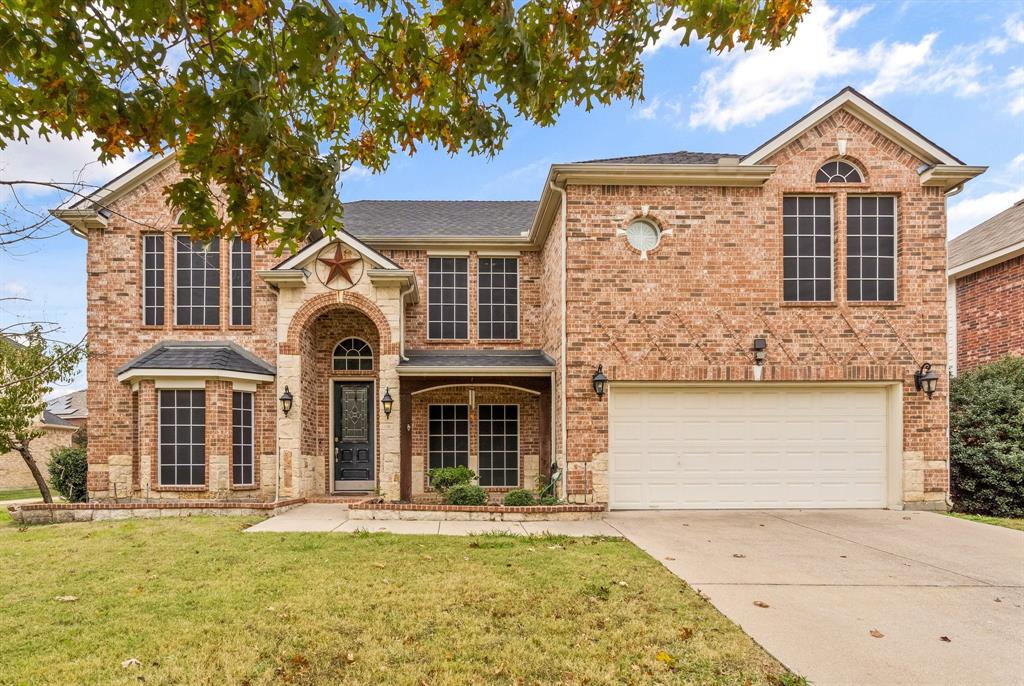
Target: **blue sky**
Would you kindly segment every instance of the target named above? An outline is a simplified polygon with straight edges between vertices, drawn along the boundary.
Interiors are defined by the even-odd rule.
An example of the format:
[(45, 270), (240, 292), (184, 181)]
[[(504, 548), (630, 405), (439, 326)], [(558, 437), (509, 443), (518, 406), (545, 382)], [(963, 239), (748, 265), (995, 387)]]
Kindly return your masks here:
[[(556, 126), (540, 128), (516, 121), (504, 151), (495, 158), (443, 155), (426, 149), (413, 157), (396, 157), (387, 173), (375, 177), (358, 168), (346, 174), (342, 187), (343, 199), (536, 199), (550, 164), (622, 155), (679, 150), (746, 153), (846, 85), (853, 86), (967, 163), (990, 166), (990, 170), (949, 201), (949, 234), (954, 236), (1024, 197), (1024, 0), (878, 2), (874, 4), (817, 0), (791, 45), (776, 51), (759, 50), (712, 56), (698, 46), (678, 47), (678, 37), (668, 32), (646, 53), (646, 101), (632, 105), (625, 102), (592, 111), (566, 109)], [(0, 298), (26, 298), (18, 301), (0, 301), (0, 326), (27, 319), (60, 322), (65, 340), (78, 340), (85, 332), (85, 242), (67, 233), (0, 255)], [(94, 158), (88, 141), (36, 141), (0, 152), (0, 177), (66, 180)], [(131, 165), (129, 160), (110, 166), (88, 165), (84, 180), (100, 184)], [(58, 197), (37, 192), (22, 199), (41, 209), (56, 205)], [(69, 388), (84, 387), (82, 374)]]

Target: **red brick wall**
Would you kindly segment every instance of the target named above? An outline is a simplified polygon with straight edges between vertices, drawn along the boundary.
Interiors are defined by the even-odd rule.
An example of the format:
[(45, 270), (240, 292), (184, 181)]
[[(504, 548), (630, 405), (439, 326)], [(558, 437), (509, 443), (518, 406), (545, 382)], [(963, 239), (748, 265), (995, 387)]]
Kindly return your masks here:
[(1018, 256), (956, 280), (957, 356), (957, 371), (965, 371), (999, 359), (1007, 355), (1024, 355), (1024, 256)]
[[(435, 404), (469, 404), (469, 390), (475, 391), (475, 404), (469, 408), (469, 448), (471, 465), (479, 452), (478, 434), (479, 424), (478, 406), (485, 404), (519, 404), (519, 438), (520, 454), (519, 487), (533, 490), (536, 484), (527, 482), (525, 478), (527, 455), (536, 462), (540, 447), (539, 419), (540, 403), (539, 396), (516, 389), (491, 386), (458, 386), (426, 391), (414, 396), (412, 400), (412, 458), (421, 462), (423, 476), (422, 489), (429, 490), (427, 475), (429, 468), (428, 443), (429, 428), (428, 407)], [(511, 490), (511, 487), (488, 487), (487, 490), (499, 492)], [(531, 471), (536, 474), (536, 463)]]
[[(87, 364), (89, 427), (88, 453), (90, 464), (101, 466), (90, 471), (90, 489), (102, 496), (110, 484), (105, 468), (111, 455), (133, 455), (133, 444), (147, 439), (134, 436), (132, 388), (115, 380), (117, 369), (155, 344), (167, 340), (231, 340), (272, 364), (276, 363), (276, 296), (254, 272), (252, 281), (253, 325), (248, 327), (230, 327), (229, 249), (226, 241), (221, 241), (221, 282), (220, 325), (215, 327), (182, 327), (174, 325), (174, 254), (175, 216), (165, 203), (161, 189), (178, 178), (177, 168), (172, 166), (115, 201), (111, 207), (114, 212), (105, 230), (90, 230), (87, 251), (87, 323), (90, 352)], [(165, 325), (158, 327), (142, 325), (141, 250), (143, 233), (162, 233), (165, 238)], [(280, 260), (269, 249), (253, 246), (253, 271), (270, 268)], [(258, 393), (256, 413), (274, 419), (277, 400), (272, 390)], [(144, 406), (139, 409), (143, 435), (150, 430), (145, 424), (155, 419)], [(264, 443), (273, 452), (274, 442)]]
[[(608, 449), (608, 407), (591, 389), (591, 375), (601, 362), (611, 380), (688, 381), (736, 381), (752, 379), (752, 343), (755, 336), (769, 339), (764, 381), (893, 380), (904, 383), (904, 450), (918, 453), (930, 466), (923, 479), (926, 490), (937, 493), (945, 490), (946, 430), (945, 396), (949, 385), (941, 381), (934, 401), (913, 390), (913, 370), (927, 360), (941, 373), (946, 363), (945, 200), (939, 189), (922, 187), (915, 169), (921, 161), (851, 116), (840, 112), (809, 131), (767, 161), (778, 169), (761, 188), (630, 186), (568, 186), (568, 406), (569, 494), (585, 494), (591, 490), (583, 475), (594, 472), (589, 462), (603, 459)], [(887, 193), (898, 197), (898, 302), (886, 304), (847, 303), (845, 289), (845, 198), (847, 193)], [(791, 193), (831, 194), (835, 200), (835, 302), (820, 304), (782, 302), (782, 197)], [(815, 170), (835, 155), (835, 128), (842, 123), (850, 134), (849, 155), (866, 173), (866, 183), (847, 188), (815, 183)], [(646, 209), (653, 220), (671, 232), (644, 262), (617, 232)]]
[(426, 251), (403, 250), (386, 250), (381, 252), (404, 268), (415, 272), (419, 291), (419, 302), (406, 307), (405, 335), (406, 348), (461, 349), (537, 349), (541, 347), (541, 298), (548, 285), (541, 286), (540, 261), (537, 251), (522, 251), (519, 256), (520, 284), (519, 292), (520, 304), (520, 336), (518, 340), (482, 340), (478, 338), (477, 317), (477, 280), (478, 252), (470, 252), (468, 258), (469, 339), (463, 341), (455, 340), (432, 341), (427, 339), (427, 321), (429, 296), (427, 274), (428, 256)]

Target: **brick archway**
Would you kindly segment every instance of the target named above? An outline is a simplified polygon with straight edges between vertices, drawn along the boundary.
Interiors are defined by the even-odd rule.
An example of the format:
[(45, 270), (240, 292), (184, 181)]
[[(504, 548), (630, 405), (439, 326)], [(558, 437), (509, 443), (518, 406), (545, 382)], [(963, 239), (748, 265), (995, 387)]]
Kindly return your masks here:
[(370, 319), (377, 328), (380, 340), (380, 355), (398, 354), (398, 344), (393, 338), (389, 322), (376, 304), (365, 296), (347, 291), (323, 293), (312, 298), (303, 304), (293, 316), (289, 325), (287, 339), (281, 345), (280, 354), (300, 354), (300, 336), (310, 322), (320, 315), (333, 309), (348, 308), (358, 311)]

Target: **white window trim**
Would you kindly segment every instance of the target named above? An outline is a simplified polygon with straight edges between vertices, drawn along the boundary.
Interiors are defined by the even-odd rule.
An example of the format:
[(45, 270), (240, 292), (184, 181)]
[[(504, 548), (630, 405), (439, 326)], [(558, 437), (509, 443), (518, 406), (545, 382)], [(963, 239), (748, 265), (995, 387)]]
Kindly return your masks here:
[[(814, 173), (815, 177), (814, 182), (817, 185), (849, 185), (862, 184), (866, 183), (866, 175), (861, 167), (848, 159), (837, 157), (833, 157), (823, 162), (816, 168)], [(817, 181), (817, 173), (826, 165), (836, 162), (841, 162), (848, 165), (854, 169), (860, 177), (861, 181), (827, 181), (821, 182)]]
[[(830, 234), (829, 249), (830, 271), (830, 300), (786, 300), (783, 292), (782, 302), (789, 303), (837, 303), (835, 276), (836, 267), (835, 261), (836, 219), (835, 215), (836, 211), (835, 195), (812, 194), (806, 193), (782, 193), (783, 202), (787, 197), (797, 198), (806, 197), (814, 198), (827, 197), (830, 204)], [(785, 212), (784, 209), (782, 213), (783, 223), (783, 247), (782, 252), (784, 261), (785, 257), (784, 241), (785, 235), (784, 230)], [(783, 289), (785, 284), (784, 265), (783, 261)]]
[[(506, 341), (513, 342), (521, 341), (522, 337), (521, 279), (522, 273), (522, 261), (518, 253), (514, 255), (477, 255), (477, 280), (476, 297), (477, 301), (476, 324), (477, 341), (500, 342)], [(513, 338), (484, 338), (480, 336), (480, 318), (479, 314), (480, 298), (480, 258), (485, 259), (515, 259), (517, 264), (516, 274), (517, 278), (516, 286), (517, 336)]]
[[(483, 451), (480, 448), (480, 440), (483, 434), (480, 429), (480, 407), (487, 406), (499, 406), (506, 407), (513, 406), (517, 408), (516, 433), (517, 442), (516, 457), (516, 477), (514, 485), (490, 486), (480, 486), (486, 489), (498, 489), (519, 488), (522, 481), (523, 474), (522, 469), (523, 454), (522, 447), (522, 409), (519, 403), (482, 403), (477, 406), (477, 467), (478, 479), (483, 470), (480, 463)], [(501, 434), (506, 437), (509, 434)]]
[[(374, 371), (374, 352), (372, 346), (366, 340), (356, 336), (346, 336), (338, 341), (332, 348), (331, 361), (331, 372), (346, 371), (355, 371), (370, 372)], [(336, 354), (338, 347), (344, 342), (350, 340), (358, 341), (367, 347), (370, 351), (368, 356), (361, 356), (353, 358), (342, 356)], [(369, 369), (358, 369), (354, 370), (344, 369), (337, 369), (334, 364), (339, 359), (343, 360), (354, 359), (358, 360), (369, 359), (371, 365)]]
[[(467, 251), (467, 255), (453, 255), (449, 253), (434, 255), (428, 255), (426, 267), (426, 288), (427, 292), (426, 331), (428, 341), (468, 341), (472, 339), (471, 334), (473, 318), (468, 296), (470, 292), (470, 262)], [(431, 296), (430, 277), (431, 273), (430, 264), (430, 259), (445, 259), (443, 258), (464, 259), (466, 263), (466, 283), (467, 333), (466, 337), (437, 338), (430, 335), (430, 328), (431, 320), (430, 316)], [(441, 322), (443, 334), (443, 317)]]

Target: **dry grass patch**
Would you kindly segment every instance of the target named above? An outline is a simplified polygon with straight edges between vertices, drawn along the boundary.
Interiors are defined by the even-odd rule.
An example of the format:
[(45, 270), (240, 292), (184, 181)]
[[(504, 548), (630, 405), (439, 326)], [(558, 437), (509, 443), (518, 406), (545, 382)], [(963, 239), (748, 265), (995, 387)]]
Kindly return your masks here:
[(1019, 518), (997, 517), (949, 512), (951, 513), (945, 513), (961, 519), (1008, 528), (1020, 531), (1024, 531), (1024, 519)]
[(242, 534), (256, 519), (199, 517), (18, 528), (8, 520), (0, 523), (0, 636), (0, 684), (400, 684), (409, 686), (455, 684), (795, 684), (800, 682), (695, 592), (634, 546), (620, 539), (400, 536), (381, 534)]

